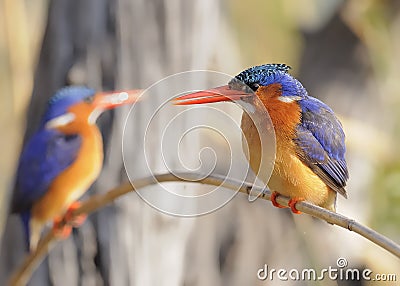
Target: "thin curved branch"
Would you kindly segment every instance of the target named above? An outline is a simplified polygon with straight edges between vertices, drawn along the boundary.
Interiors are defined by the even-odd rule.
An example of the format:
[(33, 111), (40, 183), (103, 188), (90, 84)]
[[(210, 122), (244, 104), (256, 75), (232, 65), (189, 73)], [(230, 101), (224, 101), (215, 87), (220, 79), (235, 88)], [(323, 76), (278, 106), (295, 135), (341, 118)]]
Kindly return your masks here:
[[(260, 198), (270, 200), (271, 194), (269, 190), (264, 188), (254, 186), (249, 183), (226, 178), (218, 175), (210, 175), (204, 178), (202, 175), (193, 173), (165, 173), (135, 180), (131, 183), (126, 183), (104, 194), (92, 196), (87, 200), (77, 209), (72, 214), (72, 218), (84, 214), (89, 214), (111, 203), (119, 197), (141, 188), (163, 182), (192, 182), (224, 187), (236, 191), (248, 194), (251, 189), (254, 191), (262, 194)], [(375, 244), (380, 246), (399, 258), (400, 258), (400, 245), (381, 234), (339, 213), (335, 213), (307, 202), (301, 201), (296, 204), (296, 208), (302, 212), (357, 233)], [(41, 240), (36, 250), (28, 255), (20, 267), (15, 271), (10, 280), (10, 285), (25, 285), (33, 272), (58, 239), (51, 230)], [(278, 195), (276, 199), (279, 204), (287, 206), (290, 198)], [(60, 224), (60, 228), (69, 223), (65, 221)]]

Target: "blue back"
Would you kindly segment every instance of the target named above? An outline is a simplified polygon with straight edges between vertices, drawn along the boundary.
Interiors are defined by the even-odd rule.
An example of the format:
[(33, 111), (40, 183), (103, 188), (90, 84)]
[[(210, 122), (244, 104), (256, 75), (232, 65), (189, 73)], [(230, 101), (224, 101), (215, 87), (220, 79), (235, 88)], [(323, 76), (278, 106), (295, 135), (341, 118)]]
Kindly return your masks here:
[(13, 195), (11, 211), (16, 213), (20, 213), (23, 221), (28, 243), (29, 245), (29, 228), (30, 212), (33, 204), (47, 192), (52, 181), (74, 162), (76, 158), (82, 142), (82, 138), (77, 134), (72, 134), (66, 135), (55, 129), (46, 129), (45, 124), (47, 121), (66, 113), (68, 108), (72, 105), (87, 99), (94, 95), (94, 90), (85, 87), (77, 86), (61, 88), (49, 101), (47, 110), (43, 118), (41, 126), (37, 132), (29, 139), (24, 147), (20, 157), (16, 178), (16, 187)]
[(74, 161), (80, 147), (82, 139), (77, 135), (66, 135), (56, 130), (46, 128), (44, 124), (49, 120), (66, 113), (68, 108), (74, 104), (78, 103), (94, 95), (94, 90), (83, 86), (72, 86), (65, 87), (56, 92), (54, 96), (50, 98), (41, 127), (27, 142), (21, 154), (16, 179), (16, 191), (14, 195), (12, 210), (19, 212), (27, 210), (31, 208), (32, 203), (42, 196), (47, 190), (51, 182)]
[(332, 111), (327, 105), (315, 98), (309, 96), (306, 90), (298, 80), (288, 74), (290, 67), (284, 64), (266, 64), (247, 69), (238, 74), (228, 85), (235, 86), (239, 81), (250, 87), (253, 91), (257, 90), (258, 86), (265, 86), (276, 83), (280, 84), (282, 88), (282, 96), (295, 96), (301, 98), (297, 102), (301, 109), (301, 120), (297, 126), (297, 134), (294, 140), (298, 148), (297, 152), (302, 161), (314, 171), (329, 187), (345, 196), (347, 195), (344, 187), (348, 178), (348, 172), (345, 157), (345, 136), (341, 124)]
[(347, 196), (344, 188), (349, 177), (345, 157), (345, 136), (341, 124), (329, 107), (322, 102), (311, 97), (298, 101), (302, 110), (302, 121), (297, 127), (297, 137), (295, 140), (299, 148), (299, 155), (308, 166), (330, 187), (346, 197)]
[(20, 212), (29, 210), (34, 202), (46, 193), (51, 182), (64, 170), (73, 163), (81, 145), (81, 137), (77, 135), (65, 135), (56, 130), (41, 129), (28, 141), (21, 155), (17, 172), (16, 183), (16, 188), (13, 199), (12, 212)]

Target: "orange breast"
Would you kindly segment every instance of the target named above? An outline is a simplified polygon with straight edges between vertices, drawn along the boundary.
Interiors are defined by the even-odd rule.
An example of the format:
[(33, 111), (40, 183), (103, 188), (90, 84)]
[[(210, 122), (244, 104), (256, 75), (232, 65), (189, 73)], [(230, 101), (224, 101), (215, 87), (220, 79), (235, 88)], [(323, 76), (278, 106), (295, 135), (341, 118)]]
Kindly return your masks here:
[(88, 124), (84, 124), (80, 123), (78, 133), (82, 138), (82, 144), (78, 154), (76, 160), (53, 181), (50, 186), (48, 191), (39, 201), (35, 203), (32, 209), (32, 217), (39, 221), (47, 221), (52, 219), (57, 216), (62, 214), (71, 203), (76, 200), (87, 191), (90, 186), (98, 176), (101, 170), (103, 161), (102, 138), (97, 126)]
[[(296, 127), (301, 119), (301, 111), (299, 105), (295, 102), (283, 102), (278, 99), (280, 92), (280, 84), (273, 84), (265, 87), (261, 87), (257, 90), (257, 94), (266, 108), (270, 116), (274, 127), (276, 138), (276, 157), (273, 172), (268, 184), (271, 190), (290, 197), (300, 197), (315, 204), (334, 210), (336, 193), (332, 190), (307, 166), (300, 160), (296, 154), (296, 146), (293, 140), (296, 135)], [(243, 113), (241, 127), (249, 145), (250, 154), (246, 154), (249, 161), (250, 165), (254, 172), (258, 173), (261, 155), (260, 140), (256, 128), (248, 115)]]

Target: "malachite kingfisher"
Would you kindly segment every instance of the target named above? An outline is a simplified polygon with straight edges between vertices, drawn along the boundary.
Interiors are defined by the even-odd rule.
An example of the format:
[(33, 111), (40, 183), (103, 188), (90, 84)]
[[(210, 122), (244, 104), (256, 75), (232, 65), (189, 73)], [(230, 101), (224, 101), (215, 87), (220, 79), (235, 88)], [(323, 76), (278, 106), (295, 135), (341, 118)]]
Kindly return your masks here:
[[(347, 198), (345, 187), (349, 176), (345, 156), (345, 135), (341, 124), (330, 107), (316, 98), (309, 96), (306, 90), (300, 82), (288, 73), (290, 67), (284, 64), (265, 64), (247, 69), (235, 76), (227, 85), (178, 97), (174, 100), (176, 105), (202, 104), (207, 103), (225, 101), (243, 100), (250, 103), (258, 97), (267, 110), (274, 128), (276, 139), (276, 156), (273, 170), (268, 185), (272, 192), (271, 199), (274, 206), (283, 208), (276, 200), (277, 195), (281, 194), (291, 198), (289, 204), (291, 210), (295, 213), (300, 213), (296, 208), (296, 202), (305, 200), (335, 212), (337, 192)], [(241, 126), (245, 138), (249, 146), (249, 163), (254, 172), (258, 173), (261, 158), (259, 132), (247, 113), (243, 112)]]
[[(99, 175), (103, 162), (103, 146), (101, 134), (95, 123), (97, 118), (103, 111), (127, 104), (136, 102), (139, 98), (140, 90), (104, 92), (97, 93), (92, 89), (82, 86), (69, 86), (59, 90), (50, 99), (45, 113), (38, 130), (27, 142), (21, 153), (16, 176), (16, 185), (12, 202), (11, 211), (21, 215), (27, 238), (28, 247), (32, 250), (36, 248), (43, 227), (50, 221), (56, 222), (67, 212), (70, 207), (76, 207), (75, 201), (84, 194)], [(72, 228), (68, 227), (61, 232), (67, 235)]]

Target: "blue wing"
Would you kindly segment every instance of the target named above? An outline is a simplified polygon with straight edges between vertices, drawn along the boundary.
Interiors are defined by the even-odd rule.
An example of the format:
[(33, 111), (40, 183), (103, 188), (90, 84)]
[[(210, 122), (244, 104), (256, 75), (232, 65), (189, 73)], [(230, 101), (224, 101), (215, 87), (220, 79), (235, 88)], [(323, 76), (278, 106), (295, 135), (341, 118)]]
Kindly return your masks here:
[(21, 155), (16, 178), (16, 187), (13, 198), (12, 207), (12, 212), (22, 212), (29, 211), (33, 203), (45, 194), (54, 178), (74, 162), (81, 144), (82, 138), (77, 135), (66, 135), (55, 130), (51, 130), (41, 129), (28, 141)]
[(297, 127), (297, 137), (295, 141), (298, 147), (298, 154), (304, 163), (312, 169), (314, 173), (318, 175), (327, 185), (347, 198), (347, 194), (344, 188), (349, 177), (345, 157), (345, 136), (341, 124), (329, 107), (320, 101), (314, 98), (309, 97), (299, 101), (302, 111), (302, 121)]

